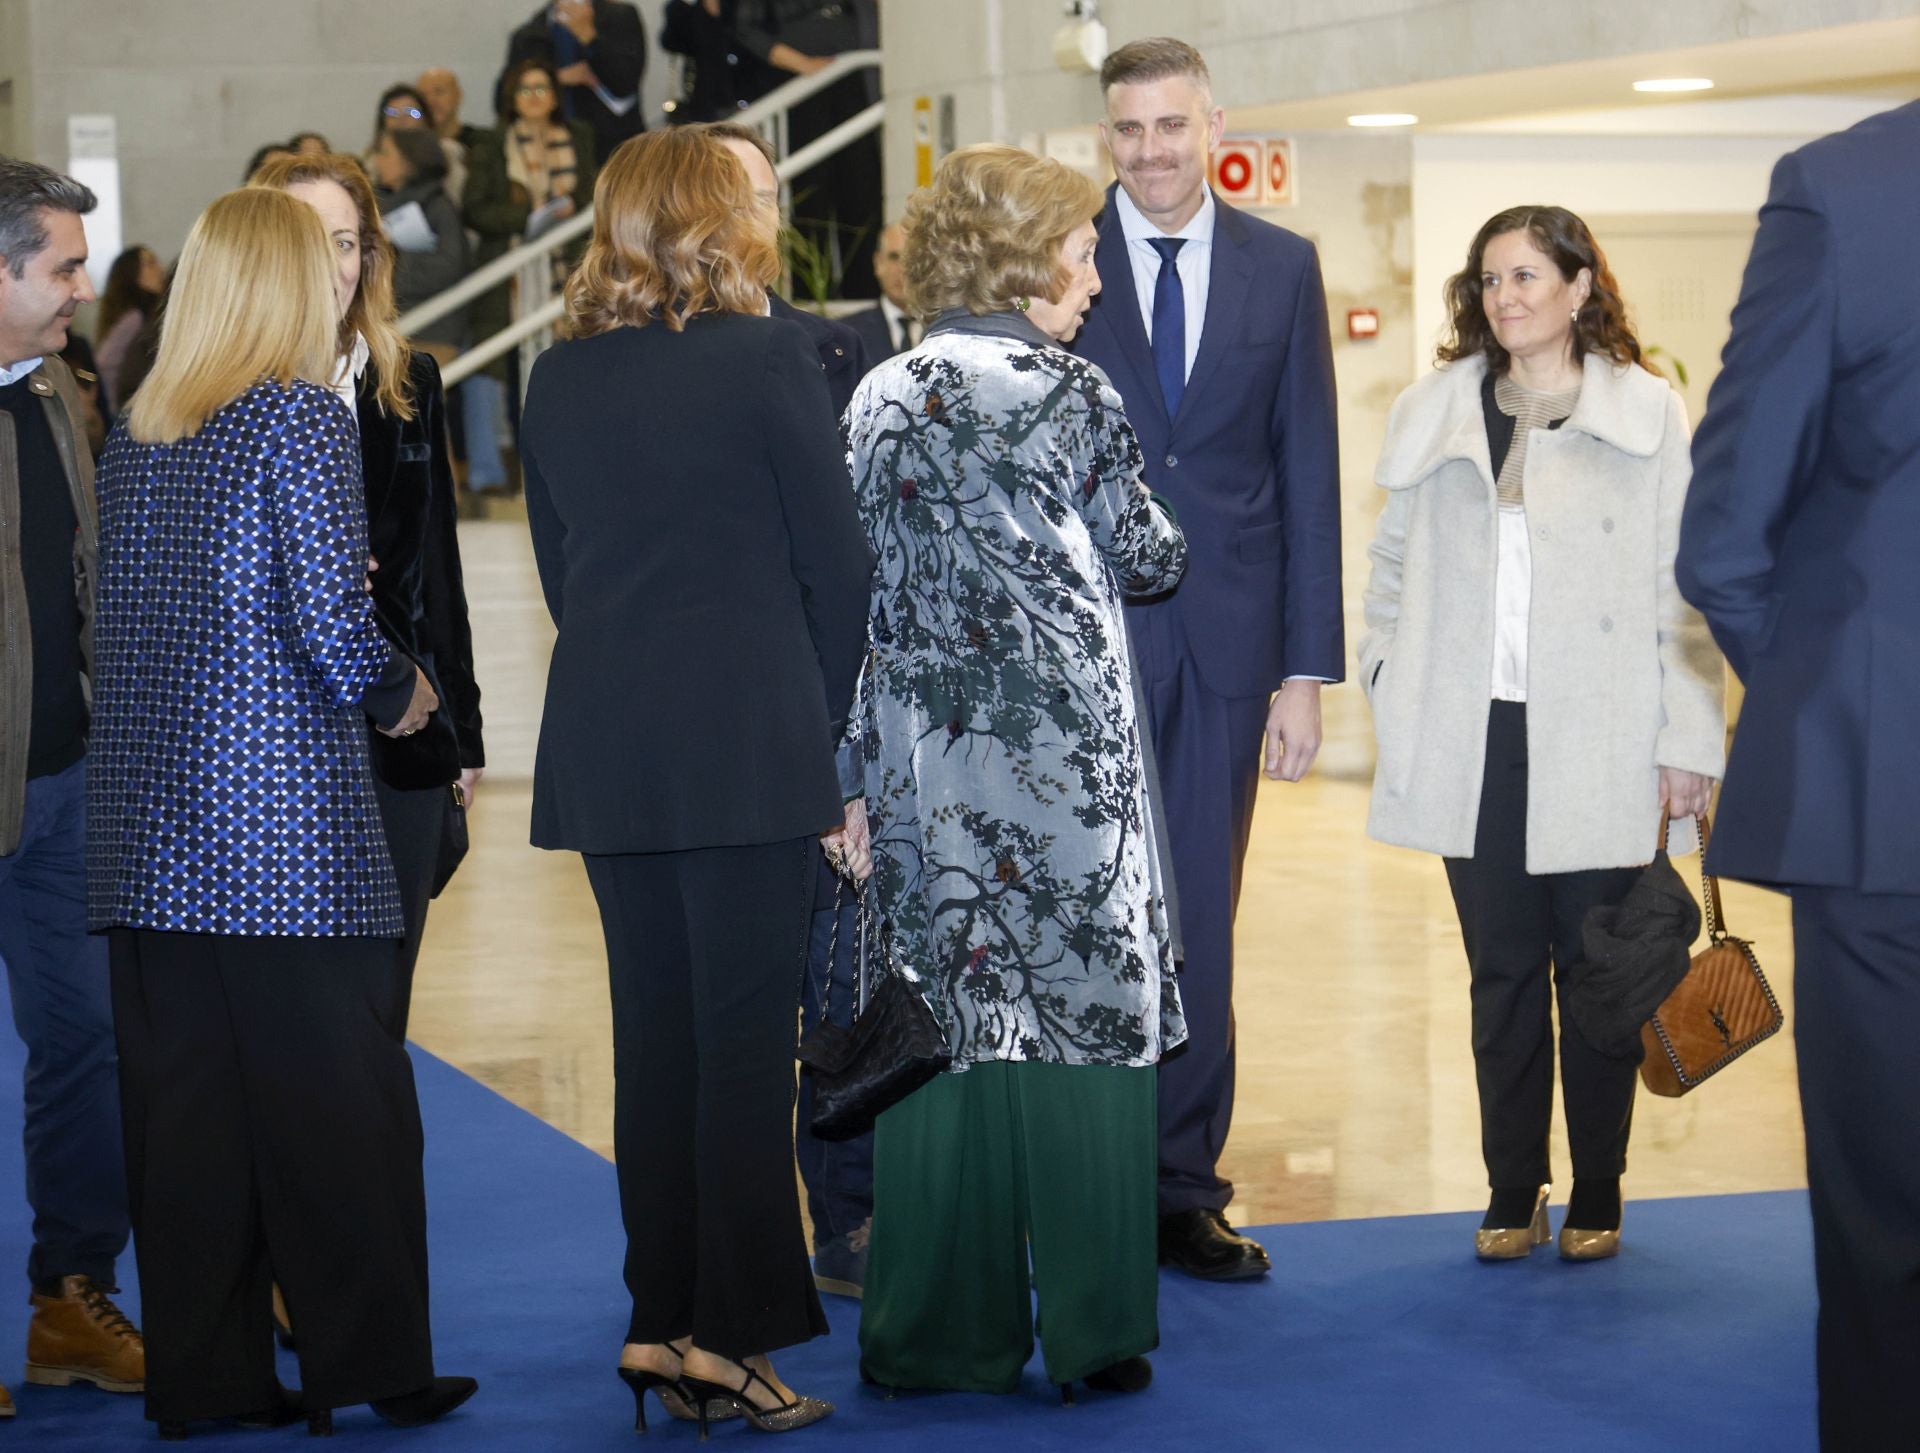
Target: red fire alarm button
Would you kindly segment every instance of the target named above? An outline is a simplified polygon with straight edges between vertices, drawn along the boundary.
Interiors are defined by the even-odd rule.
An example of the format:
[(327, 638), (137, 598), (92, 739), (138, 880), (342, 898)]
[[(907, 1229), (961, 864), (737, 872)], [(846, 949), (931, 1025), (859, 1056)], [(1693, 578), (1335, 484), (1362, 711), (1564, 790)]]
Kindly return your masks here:
[(1373, 309), (1349, 309), (1347, 315), (1348, 336), (1350, 340), (1369, 340), (1378, 336), (1380, 325), (1378, 311)]

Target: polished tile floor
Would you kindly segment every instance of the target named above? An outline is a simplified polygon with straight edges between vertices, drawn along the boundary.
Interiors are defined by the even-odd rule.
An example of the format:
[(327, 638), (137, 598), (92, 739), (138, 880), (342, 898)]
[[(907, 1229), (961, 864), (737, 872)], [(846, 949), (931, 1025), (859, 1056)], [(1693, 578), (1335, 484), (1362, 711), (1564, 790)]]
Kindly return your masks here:
[[(1248, 1225), (1484, 1207), (1463, 956), (1440, 861), (1366, 840), (1365, 710), (1352, 690), (1327, 696), (1328, 771), (1299, 786), (1263, 782), (1238, 925), (1239, 1095), (1224, 1171), (1238, 1186), (1233, 1217)], [(462, 533), (491, 765), (472, 814), (473, 852), (430, 916), (411, 1025), (418, 1042), (591, 1148), (611, 1154), (612, 1076), (605, 968), (597, 918), (578, 858), (527, 846), (531, 767), (551, 634), (538, 593), (523, 523), (501, 519), (464, 523)], [(1756, 949), (1789, 1013), (1788, 1029), (1685, 1100), (1639, 1097), (1626, 1193), (1643, 1197), (1801, 1187), (1805, 1182), (1791, 1040), (1791, 940), (1785, 899), (1738, 885), (1726, 885), (1728, 920)], [(1568, 1182), (1564, 1145), (1555, 1143), (1556, 1201)]]

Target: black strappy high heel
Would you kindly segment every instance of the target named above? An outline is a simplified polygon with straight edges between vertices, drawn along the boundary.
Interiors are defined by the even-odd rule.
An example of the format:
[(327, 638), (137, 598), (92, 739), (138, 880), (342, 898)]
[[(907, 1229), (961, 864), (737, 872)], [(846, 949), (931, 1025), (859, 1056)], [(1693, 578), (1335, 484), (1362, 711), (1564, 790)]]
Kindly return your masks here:
[(822, 1420), (834, 1411), (833, 1405), (823, 1400), (799, 1394), (772, 1409), (761, 1409), (746, 1394), (755, 1381), (778, 1397), (766, 1380), (750, 1367), (744, 1367), (745, 1380), (736, 1388), (683, 1373), (681, 1383), (696, 1401), (701, 1439), (708, 1437), (709, 1407), (716, 1401), (727, 1404), (740, 1413), (757, 1431), (774, 1433), (792, 1431)]
[(634, 1394), (636, 1414), (635, 1432), (645, 1434), (647, 1430), (645, 1413), (646, 1397), (649, 1390), (657, 1390), (663, 1405), (671, 1417), (694, 1422), (698, 1417), (685, 1390), (678, 1378), (649, 1369), (633, 1368), (622, 1365), (617, 1368), (618, 1375)]
[[(645, 1434), (644, 1398), (649, 1389), (656, 1392), (665, 1411), (676, 1420), (694, 1422), (699, 1420), (698, 1399), (686, 1388), (680, 1377), (642, 1368), (633, 1368), (622, 1365), (617, 1368), (618, 1375), (634, 1394), (636, 1405), (636, 1433)], [(708, 1408), (709, 1421), (718, 1421), (739, 1416), (731, 1402), (714, 1400)], [(683, 1360), (691, 1346), (690, 1340), (685, 1347), (668, 1340), (661, 1344)]]

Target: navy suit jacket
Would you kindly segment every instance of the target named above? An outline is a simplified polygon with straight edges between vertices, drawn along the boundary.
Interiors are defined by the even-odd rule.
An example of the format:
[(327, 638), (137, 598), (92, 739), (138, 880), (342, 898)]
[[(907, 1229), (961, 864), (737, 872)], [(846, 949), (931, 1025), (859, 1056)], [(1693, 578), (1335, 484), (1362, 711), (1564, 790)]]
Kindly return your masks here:
[(1920, 232), (1920, 102), (1886, 113), (1785, 156), (1775, 169), (1717, 380), (1693, 447), (1694, 466), (1676, 568), (1681, 591), (1704, 613), (1730, 663), (1747, 685), (1708, 865), (1718, 872), (1759, 882), (1846, 887), (1869, 893), (1920, 894), (1920, 777), (1911, 754), (1920, 729), (1920, 278), (1913, 245)]
[(1290, 675), (1342, 680), (1345, 673), (1336, 402), (1325, 296), (1316, 251), (1306, 239), (1237, 211), (1218, 199), (1206, 313), (1196, 358), (1176, 418), (1167, 418), (1111, 187), (1095, 256), (1102, 287), (1073, 349), (1103, 370), (1121, 395), (1146, 457), (1145, 483), (1172, 506), (1189, 544), (1189, 564), (1182, 582), (1167, 598), (1128, 609), (1175, 611), (1204, 684), (1220, 696), (1241, 697), (1270, 694)]
[(864, 343), (869, 359), (876, 363), (893, 356), (901, 350), (897, 346), (885, 315), (880, 306), (876, 305), (845, 316), (840, 321), (858, 333)]

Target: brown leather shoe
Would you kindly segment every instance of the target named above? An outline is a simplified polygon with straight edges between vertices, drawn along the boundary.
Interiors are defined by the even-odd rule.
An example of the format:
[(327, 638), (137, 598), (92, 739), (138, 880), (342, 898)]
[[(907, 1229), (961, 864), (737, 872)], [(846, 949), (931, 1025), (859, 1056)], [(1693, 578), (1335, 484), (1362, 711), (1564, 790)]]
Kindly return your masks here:
[(9, 1393), (4, 1385), (0, 1385), (0, 1418), (14, 1417), (17, 1412)]
[(28, 1331), (25, 1381), (36, 1385), (65, 1386), (81, 1379), (109, 1392), (136, 1393), (144, 1390), (145, 1367), (144, 1344), (140, 1332), (92, 1279), (81, 1274), (62, 1277), (59, 1296), (30, 1295), (34, 1312)]

